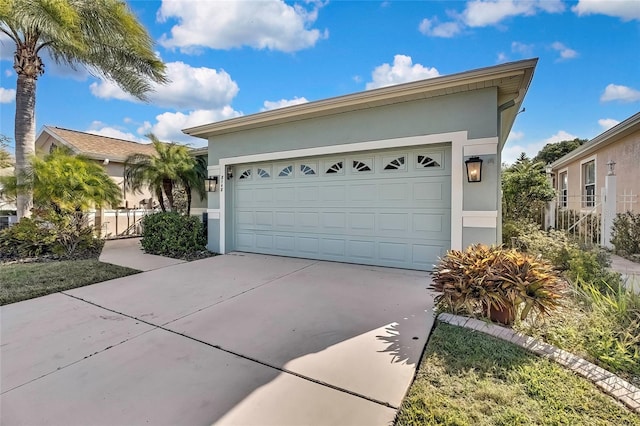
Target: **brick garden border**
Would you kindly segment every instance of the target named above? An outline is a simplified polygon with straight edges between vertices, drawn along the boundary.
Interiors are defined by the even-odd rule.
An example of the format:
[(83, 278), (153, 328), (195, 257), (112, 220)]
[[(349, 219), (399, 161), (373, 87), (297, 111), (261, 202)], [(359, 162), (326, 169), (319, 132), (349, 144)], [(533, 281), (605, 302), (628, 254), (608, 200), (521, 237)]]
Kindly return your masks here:
[(437, 318), (439, 321), (481, 332), (512, 343), (538, 355), (551, 359), (568, 368), (592, 382), (603, 391), (621, 402), (636, 413), (640, 415), (640, 389), (612, 373), (577, 356), (531, 337), (499, 325), (476, 319), (445, 313), (440, 313)]

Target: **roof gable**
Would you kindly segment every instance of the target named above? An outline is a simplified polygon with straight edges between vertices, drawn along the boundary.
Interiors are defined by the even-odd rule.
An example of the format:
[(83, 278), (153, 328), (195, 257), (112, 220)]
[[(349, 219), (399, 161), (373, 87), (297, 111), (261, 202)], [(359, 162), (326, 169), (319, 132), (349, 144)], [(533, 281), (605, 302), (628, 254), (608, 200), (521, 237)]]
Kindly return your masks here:
[(123, 162), (129, 155), (136, 154), (140, 154), (155, 155), (155, 149), (152, 144), (145, 144), (108, 137), (72, 130), (51, 126), (44, 126), (42, 131), (38, 137), (36, 142), (36, 146), (46, 133), (62, 144), (70, 148), (77, 153), (93, 159), (101, 160), (108, 159), (111, 161), (119, 161)]

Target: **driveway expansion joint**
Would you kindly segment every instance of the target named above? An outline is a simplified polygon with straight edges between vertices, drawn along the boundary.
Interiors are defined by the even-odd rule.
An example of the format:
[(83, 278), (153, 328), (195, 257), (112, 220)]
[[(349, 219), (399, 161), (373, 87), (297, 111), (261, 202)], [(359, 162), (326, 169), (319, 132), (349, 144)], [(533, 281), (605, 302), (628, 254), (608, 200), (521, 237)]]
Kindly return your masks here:
[[(162, 325), (154, 324), (138, 317), (114, 310), (74, 295), (60, 292), (67, 296), (105, 310), (140, 322), (153, 327), (153, 328), (140, 334), (141, 335), (158, 329), (180, 336), (218, 350), (284, 373), (292, 375), (304, 380), (344, 393), (348, 394), (397, 411), (399, 407), (383, 401), (340, 387), (331, 384), (281, 367), (276, 366), (253, 357), (236, 352), (222, 347), (167, 328), (163, 326), (179, 319), (174, 320)], [(262, 284), (254, 288), (260, 287), (283, 277), (287, 276), (311, 266), (318, 262), (314, 262), (295, 271), (291, 272)], [(131, 339), (128, 339), (118, 344), (110, 346), (73, 363), (68, 365), (72, 365), (99, 353), (107, 350)], [(247, 291), (234, 296), (235, 297)], [(195, 313), (194, 312), (185, 316)]]

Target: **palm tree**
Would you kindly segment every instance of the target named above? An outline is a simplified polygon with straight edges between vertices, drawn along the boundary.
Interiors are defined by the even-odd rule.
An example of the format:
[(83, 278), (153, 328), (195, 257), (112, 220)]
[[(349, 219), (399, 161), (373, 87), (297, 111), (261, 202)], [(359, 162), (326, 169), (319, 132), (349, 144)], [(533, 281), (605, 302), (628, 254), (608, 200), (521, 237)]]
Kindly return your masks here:
[[(85, 66), (91, 73), (116, 82), (123, 90), (142, 100), (147, 100), (145, 95), (151, 88), (151, 81), (162, 83), (167, 82), (164, 65), (154, 52), (152, 39), (123, 1), (119, 0), (3, 0), (0, 4), (0, 30), (15, 43), (14, 68), (18, 77), (17, 82), (15, 123), (16, 161), (16, 176), (20, 183), (35, 149), (35, 121), (36, 81), (44, 72), (44, 63), (39, 55), (46, 49), (54, 61), (74, 68), (80, 65)], [(17, 205), (18, 217), (29, 216), (34, 194), (27, 192), (18, 196)]]
[(184, 187), (187, 198), (187, 205), (186, 214), (190, 216), (190, 212), (192, 201), (192, 195), (193, 191), (197, 192), (202, 201), (206, 196), (206, 192), (204, 184), (204, 180), (208, 177), (207, 164), (207, 160), (202, 156), (198, 156), (194, 158), (194, 166), (190, 169), (186, 170), (179, 174), (179, 178), (180, 184)]
[(25, 192), (32, 192), (35, 206), (44, 210), (50, 210), (60, 215), (79, 213), (93, 207), (102, 207), (106, 205), (117, 205), (121, 199), (121, 190), (100, 164), (83, 156), (75, 155), (67, 148), (60, 147), (43, 158), (32, 157), (29, 163), (29, 167), (19, 175), (21, 183), (17, 184), (17, 176), (6, 177), (1, 180), (6, 192), (15, 196)]
[[(186, 191), (190, 206), (191, 189), (197, 189), (196, 175), (198, 176), (196, 160), (191, 156), (188, 147), (172, 143), (162, 143), (152, 133), (147, 136), (151, 139), (157, 155), (135, 154), (128, 157), (125, 162), (125, 183), (127, 188), (139, 192), (145, 186), (158, 198), (162, 211), (175, 210), (173, 193), (175, 185), (182, 185)], [(199, 194), (204, 195), (203, 179), (201, 179), (202, 190)]]

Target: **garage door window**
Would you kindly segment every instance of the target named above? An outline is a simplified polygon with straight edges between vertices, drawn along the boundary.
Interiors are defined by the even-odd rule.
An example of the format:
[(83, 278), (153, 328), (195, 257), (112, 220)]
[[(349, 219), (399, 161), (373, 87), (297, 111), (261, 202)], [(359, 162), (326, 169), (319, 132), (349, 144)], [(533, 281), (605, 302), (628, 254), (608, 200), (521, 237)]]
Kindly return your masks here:
[(240, 175), (239, 179), (243, 180), (244, 179), (251, 179), (251, 169), (245, 169)]
[(332, 174), (336, 175), (345, 173), (344, 172), (343, 167), (343, 161), (339, 161), (334, 163), (327, 168), (325, 173), (328, 174)]
[(353, 172), (371, 172), (373, 169), (373, 160), (371, 159), (367, 159), (365, 160), (354, 160), (352, 164), (352, 168)]
[(430, 154), (430, 156), (424, 155), (418, 155), (417, 158), (417, 164), (418, 168), (440, 167), (440, 163), (436, 160), (440, 160), (439, 156), (433, 155), (435, 154)]
[(289, 177), (293, 176), (293, 167), (291, 164), (280, 169), (280, 172), (278, 173), (278, 177)]
[(383, 159), (383, 163), (385, 163), (384, 170), (406, 170), (406, 165), (405, 156), (400, 156), (392, 159), (386, 158)]
[(270, 170), (269, 170), (262, 168), (258, 168), (257, 171), (257, 176), (261, 178), (270, 178)]
[(306, 176), (312, 175), (316, 175), (315, 167), (314, 165), (306, 164), (301, 164), (300, 167), (300, 171), (302, 175), (308, 175)]

